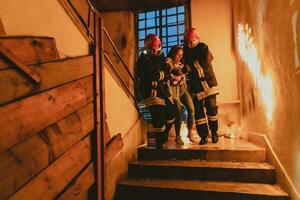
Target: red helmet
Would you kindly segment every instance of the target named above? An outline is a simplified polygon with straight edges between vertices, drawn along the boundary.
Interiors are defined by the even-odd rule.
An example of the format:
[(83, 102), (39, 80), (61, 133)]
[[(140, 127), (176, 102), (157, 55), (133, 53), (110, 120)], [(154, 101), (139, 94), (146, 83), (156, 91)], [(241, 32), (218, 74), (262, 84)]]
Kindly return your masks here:
[(198, 33), (195, 28), (190, 28), (186, 30), (184, 34), (184, 41), (185, 45), (186, 45), (190, 48), (192, 48), (196, 46), (200, 41), (199, 38)]
[(148, 34), (144, 40), (144, 47), (146, 50), (150, 50), (151, 54), (156, 55), (160, 55), (161, 53), (161, 49), (162, 47), (160, 38), (157, 35), (153, 34)]

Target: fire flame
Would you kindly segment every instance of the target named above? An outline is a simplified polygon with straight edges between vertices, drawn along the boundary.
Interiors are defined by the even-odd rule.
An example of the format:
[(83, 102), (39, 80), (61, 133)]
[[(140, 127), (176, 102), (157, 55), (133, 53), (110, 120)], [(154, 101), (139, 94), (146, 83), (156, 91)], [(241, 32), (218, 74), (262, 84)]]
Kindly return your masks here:
[(254, 43), (254, 40), (251, 34), (251, 29), (248, 24), (244, 25), (238, 23), (238, 33), (237, 37), (238, 41), (238, 48), (241, 59), (245, 62), (254, 79), (255, 84), (258, 90), (262, 101), (266, 112), (266, 116), (269, 122), (271, 122), (273, 114), (275, 102), (274, 94), (273, 81), (271, 73), (265, 74), (262, 73), (260, 57), (258, 55), (257, 49)]

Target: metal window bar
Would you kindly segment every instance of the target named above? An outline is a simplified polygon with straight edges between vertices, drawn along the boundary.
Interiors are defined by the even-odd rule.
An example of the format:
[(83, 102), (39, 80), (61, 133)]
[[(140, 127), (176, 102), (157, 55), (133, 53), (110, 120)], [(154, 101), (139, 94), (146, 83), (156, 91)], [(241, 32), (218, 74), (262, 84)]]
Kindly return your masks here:
[[(144, 28), (141, 28), (137, 31), (143, 31), (151, 29), (158, 29), (162, 26), (158, 25), (156, 26), (152, 26)], [(168, 24), (170, 28), (171, 27), (173, 26), (176, 27), (177, 25), (177, 27), (181, 25), (186, 25), (184, 24), (186, 23), (182, 22), (177, 23), (176, 22)], [(165, 27), (164, 25), (163, 27)]]
[[(169, 38), (168, 35), (169, 35), (168, 32), (169, 26), (166, 25), (168, 25), (167, 21), (168, 22), (167, 18), (168, 20), (168, 14), (167, 16), (166, 14), (165, 20), (166, 28), (165, 26), (166, 30), (166, 37), (167, 35), (166, 40), (166, 44), (167, 42), (166, 48), (166, 52), (165, 53), (167, 54), (169, 50), (168, 39)], [(167, 14), (167, 12), (165, 13)]]
[[(177, 40), (179, 43), (179, 25), (175, 28), (177, 28)], [(178, 19), (178, 14), (176, 16), (176, 22), (178, 25), (179, 17)], [(177, 6), (176, 9), (176, 13), (178, 13), (178, 8)]]
[[(185, 19), (179, 21), (179, 15), (185, 14), (185, 9), (182, 10), (184, 11), (180, 11), (179, 6), (175, 7), (171, 7), (173, 8), (155, 10), (154, 13), (154, 17), (150, 16), (146, 16), (148, 15), (146, 14), (154, 11), (142, 12), (138, 13), (138, 46), (138, 53), (142, 53), (141, 52), (143, 48), (144, 47), (139, 44), (144, 40), (145, 36), (141, 37), (140, 33), (141, 31), (145, 31), (145, 35), (149, 34), (151, 30), (155, 30), (153, 31), (163, 40), (167, 40), (161, 43), (163, 43), (163, 50), (166, 52), (163, 52), (167, 54), (170, 48), (170, 47), (174, 45), (174, 43), (180, 44), (181, 43), (180, 39), (183, 35), (183, 33), (180, 33), (179, 26), (184, 25), (185, 25)], [(176, 13), (168, 14), (168, 9), (171, 9), (174, 8)], [(167, 19), (172, 17), (176, 17), (175, 22), (171, 22)], [(150, 25), (148, 24), (147, 26), (147, 20), (153, 20), (154, 18), (154, 23)], [(140, 27), (139, 24), (140, 21), (144, 21), (144, 27)], [(174, 33), (169, 30), (171, 28), (175, 28), (176, 31)], [(172, 37), (176, 37), (176, 40), (170, 38)], [(141, 15), (139, 14), (143, 14), (144, 17), (140, 17)], [(159, 24), (157, 23), (159, 20)], [(171, 20), (174, 21), (174, 19)], [(164, 21), (164, 26), (163, 24)], [(165, 33), (164, 35), (162, 34)]]

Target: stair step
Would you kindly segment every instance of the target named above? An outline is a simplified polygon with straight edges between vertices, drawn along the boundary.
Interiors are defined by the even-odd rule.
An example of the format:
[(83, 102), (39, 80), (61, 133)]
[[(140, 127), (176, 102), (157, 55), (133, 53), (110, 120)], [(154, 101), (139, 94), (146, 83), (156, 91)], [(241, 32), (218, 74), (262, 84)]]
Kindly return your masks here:
[(266, 163), (248, 162), (232, 162), (200, 161), (192, 160), (188, 161), (184, 160), (182, 161), (170, 160), (148, 161), (144, 161), (135, 161), (129, 164), (128, 173), (128, 177), (133, 178), (164, 178), (187, 179), (207, 180), (228, 181), (247, 182), (266, 183), (275, 183), (275, 174), (274, 167)]
[(223, 182), (209, 181), (181, 180), (140, 179), (125, 179), (120, 181), (117, 185), (116, 195), (115, 200), (130, 199), (141, 199), (145, 200), (150, 199), (171, 199), (208, 200), (279, 200), (288, 200), (288, 195), (284, 192), (277, 185), (254, 183)]
[(7, 49), (13, 53), (15, 57), (19, 60), (24, 64), (28, 65), (36, 63), (44, 62), (59, 59), (59, 55), (57, 50), (56, 48), (56, 44), (54, 38), (50, 37), (42, 36), (1, 36), (0, 39), (0, 44)]
[(225, 161), (250, 162), (260, 162), (265, 161), (265, 149), (249, 143), (243, 142), (240, 144), (245, 143), (245, 145), (227, 145), (229, 144), (223, 145), (218, 144), (210, 145), (190, 145), (186, 144), (182, 146), (167, 146), (162, 149), (157, 149), (150, 147), (143, 146), (138, 149), (138, 160), (166, 160), (170, 159), (183, 160), (195, 159), (202, 160)]

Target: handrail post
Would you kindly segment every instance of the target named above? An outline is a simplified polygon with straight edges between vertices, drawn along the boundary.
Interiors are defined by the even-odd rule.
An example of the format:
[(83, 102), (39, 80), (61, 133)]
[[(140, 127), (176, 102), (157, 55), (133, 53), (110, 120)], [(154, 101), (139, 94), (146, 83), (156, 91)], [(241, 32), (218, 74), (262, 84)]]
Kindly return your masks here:
[(104, 121), (105, 105), (104, 98), (105, 100), (104, 85), (104, 79), (103, 46), (103, 22), (101, 18), (96, 11), (95, 18), (95, 37), (94, 68), (94, 95), (95, 99), (94, 100), (95, 128), (96, 132), (95, 137), (96, 150), (95, 155), (95, 175), (97, 194), (97, 200), (105, 200), (105, 176), (106, 172), (105, 168), (104, 147), (104, 134), (105, 130)]

